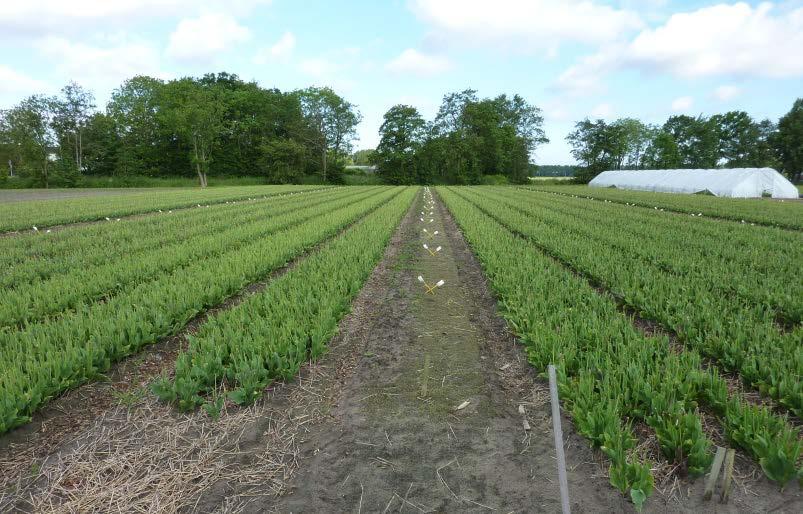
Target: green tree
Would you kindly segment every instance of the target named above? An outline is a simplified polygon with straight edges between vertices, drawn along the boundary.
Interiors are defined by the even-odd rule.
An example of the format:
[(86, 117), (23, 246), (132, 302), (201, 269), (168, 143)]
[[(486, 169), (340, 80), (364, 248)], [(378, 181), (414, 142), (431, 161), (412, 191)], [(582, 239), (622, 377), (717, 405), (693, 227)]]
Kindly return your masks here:
[(373, 159), (377, 166), (377, 173), (383, 177), (388, 183), (399, 184), (411, 184), (417, 182), (418, 176), (415, 164), (415, 155), (420, 149), (424, 141), (426, 133), (426, 123), (416, 108), (406, 105), (395, 105), (386, 112), (379, 130), (380, 141), (374, 154)]
[(354, 165), (361, 166), (367, 166), (373, 164), (372, 157), (375, 152), (375, 149), (362, 149), (355, 152), (352, 156), (352, 161)]
[(678, 147), (682, 168), (701, 168), (705, 169), (714, 168), (718, 165), (721, 157), (720, 146), (720, 132), (716, 121), (699, 116), (695, 118), (687, 115), (677, 115), (669, 118), (663, 127), (664, 131), (672, 135)]
[(720, 158), (724, 160), (724, 166), (729, 168), (744, 167), (755, 167), (760, 165), (759, 156), (761, 133), (759, 125), (745, 111), (731, 111), (721, 114), (712, 116), (710, 120), (716, 126), (719, 136), (719, 148)]
[(676, 169), (681, 167), (681, 155), (677, 144), (673, 136), (669, 133), (663, 130), (657, 130), (646, 148), (643, 161), (645, 167), (653, 169)]
[[(528, 180), (530, 155), (536, 150), (537, 146), (548, 141), (542, 129), (543, 119), (540, 109), (527, 103), (520, 95), (511, 96), (501, 95), (494, 98), (478, 99), (474, 90), (469, 89), (445, 95), (443, 101), (430, 130), (430, 139), (440, 140), (426, 146), (426, 152), (437, 165), (427, 166), (429, 176), (439, 176), (444, 182), (465, 183), (480, 183), (483, 175), (505, 175), (511, 182), (524, 182)], [(433, 156), (436, 151), (443, 152), (437, 157)], [(460, 156), (453, 155), (456, 150)]]
[(296, 92), (308, 130), (299, 132), (299, 137), (303, 138), (320, 157), (320, 170), (323, 180), (327, 182), (327, 172), (329, 167), (330, 155), (337, 159), (342, 158), (350, 152), (352, 142), (356, 137), (356, 128), (362, 118), (356, 107), (338, 95), (331, 89), (327, 87), (311, 87)]
[(575, 124), (574, 130), (567, 135), (566, 139), (571, 147), (570, 154), (582, 165), (575, 171), (575, 180), (582, 183), (587, 183), (601, 172), (612, 168), (613, 162), (611, 147), (609, 140), (611, 132), (604, 120), (599, 119), (593, 122), (587, 118)]
[(56, 137), (51, 125), (54, 114), (54, 99), (39, 95), (34, 95), (27, 98), (6, 113), (5, 119), (7, 134), (7, 141), (15, 150), (21, 171), (33, 179), (35, 184), (48, 188), (51, 182), (51, 154), (56, 148)]
[(207, 177), (214, 154), (219, 145), (224, 134), (229, 128), (226, 122), (226, 93), (224, 89), (215, 84), (209, 84), (189, 78), (168, 82), (161, 90), (160, 99), (161, 109), (159, 115), (162, 123), (173, 131), (175, 135), (190, 147), (190, 160), (196, 172), (202, 188), (208, 186)]
[(118, 158), (120, 154), (121, 142), (117, 130), (117, 125), (112, 117), (104, 113), (96, 113), (89, 118), (83, 131), (85, 136), (82, 144), (83, 152), (82, 164), (84, 171), (87, 175), (94, 175), (111, 176), (115, 174), (118, 168)]
[(467, 89), (461, 92), (450, 93), (444, 96), (440, 107), (433, 122), (432, 131), (435, 136), (444, 135), (460, 131), (463, 127), (464, 111), (467, 105), (477, 102), (476, 90), (471, 89)]
[(758, 125), (759, 136), (755, 153), (755, 166), (762, 167), (769, 167), (777, 169), (781, 168), (778, 156), (773, 145), (774, 138), (777, 137), (777, 125), (769, 119), (763, 119)]
[(639, 169), (643, 167), (642, 161), (644, 153), (653, 133), (653, 129), (643, 123), (639, 120), (632, 118), (625, 118), (617, 120), (610, 125), (613, 127), (613, 132), (610, 136), (612, 140), (612, 153), (615, 163), (615, 169)]
[(15, 168), (19, 162), (19, 153), (12, 137), (11, 130), (9, 123), (9, 110), (0, 110), (0, 171), (0, 180), (15, 176)]
[(111, 99), (107, 105), (107, 115), (113, 120), (119, 141), (115, 163), (115, 174), (124, 175), (142, 174), (147, 175), (157, 175), (166, 169), (175, 170), (184, 166), (175, 167), (177, 163), (186, 164), (186, 154), (182, 151), (180, 157), (176, 156), (177, 143), (169, 131), (162, 126), (159, 119), (161, 90), (165, 87), (161, 80), (146, 76), (136, 76), (127, 80), (118, 88), (112, 92)]
[(777, 134), (771, 139), (776, 150), (782, 171), (792, 182), (799, 183), (803, 175), (803, 98), (799, 98), (794, 103), (790, 111), (779, 119)]
[(303, 164), (305, 156), (305, 149), (303, 145), (291, 139), (272, 139), (263, 143), (261, 147), (261, 155), (258, 162), (270, 183), (275, 183), (284, 184), (297, 182), (300, 178), (301, 173), (303, 169)]
[(76, 169), (80, 174), (84, 169), (83, 159), (84, 155), (84, 138), (87, 125), (96, 107), (93, 94), (73, 81), (61, 89), (61, 96), (53, 99), (53, 107), (54, 113), (52, 123), (58, 142), (61, 156), (73, 159)]

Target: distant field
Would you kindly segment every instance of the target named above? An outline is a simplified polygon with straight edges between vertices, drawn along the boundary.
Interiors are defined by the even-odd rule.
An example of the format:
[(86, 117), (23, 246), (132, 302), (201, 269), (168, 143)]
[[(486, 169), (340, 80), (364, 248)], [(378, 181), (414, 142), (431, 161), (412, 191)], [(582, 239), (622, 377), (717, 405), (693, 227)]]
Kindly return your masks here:
[(0, 232), (18, 230), (69, 223), (98, 220), (107, 217), (117, 217), (166, 209), (182, 208), (200, 204), (211, 204), (325, 188), (326, 186), (250, 186), (218, 188), (202, 190), (194, 188), (136, 189), (110, 189), (0, 190)]
[(545, 185), (530, 186), (536, 190), (600, 200), (691, 214), (700, 214), (706, 216), (787, 228), (803, 229), (803, 200), (744, 199), (721, 198), (704, 195), (691, 195), (634, 191), (605, 188), (596, 188), (578, 185)]
[(560, 177), (540, 176), (536, 176), (534, 177), (530, 177), (530, 180), (535, 182), (546, 181), (553, 181), (551, 180), (560, 181), (569, 181), (573, 179), (575, 177)]
[[(180, 190), (177, 188), (171, 188), (165, 187), (163, 188), (88, 188), (52, 189), (0, 189), (0, 204), (4, 204), (10, 202), (21, 202), (37, 200), (59, 200), (75, 198), (81, 198), (97, 196), (122, 196), (141, 193), (151, 193), (161, 191), (175, 191)], [(186, 192), (197, 188), (181, 188), (180, 189)]]

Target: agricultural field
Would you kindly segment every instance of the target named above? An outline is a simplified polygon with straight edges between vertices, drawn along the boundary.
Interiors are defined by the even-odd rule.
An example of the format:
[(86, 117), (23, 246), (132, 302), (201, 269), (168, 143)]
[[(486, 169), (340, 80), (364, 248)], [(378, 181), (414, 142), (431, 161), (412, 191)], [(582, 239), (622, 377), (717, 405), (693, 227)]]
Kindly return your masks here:
[(531, 188), (535, 190), (550, 192), (560, 195), (618, 203), (628, 206), (650, 207), (654, 209), (726, 219), (743, 222), (803, 230), (803, 200), (741, 199), (721, 198), (705, 195), (691, 195), (620, 190), (613, 188), (602, 188), (578, 185), (538, 185)]
[[(0, 205), (0, 511), (321, 512), (551, 512), (561, 510), (547, 368), (556, 366), (571, 506), (577, 512), (799, 512), (803, 507), (803, 385), (803, 281), (803, 213), (800, 202), (746, 201), (533, 184), (526, 187), (256, 186), (197, 190), (106, 192), (58, 198), (23, 198)], [(719, 505), (722, 482), (711, 501), (703, 496), (720, 448), (728, 448), (722, 475), (732, 476), (726, 505)]]
[(92, 221), (157, 211), (185, 208), (220, 203), (240, 201), (321, 188), (326, 186), (241, 186), (205, 190), (200, 192), (192, 188), (176, 188), (160, 190), (127, 190), (123, 189), (109, 190), (87, 190), (49, 191), (12, 190), (0, 191), (0, 231), (5, 232), (16, 230), (37, 230), (44, 227), (82, 221)]

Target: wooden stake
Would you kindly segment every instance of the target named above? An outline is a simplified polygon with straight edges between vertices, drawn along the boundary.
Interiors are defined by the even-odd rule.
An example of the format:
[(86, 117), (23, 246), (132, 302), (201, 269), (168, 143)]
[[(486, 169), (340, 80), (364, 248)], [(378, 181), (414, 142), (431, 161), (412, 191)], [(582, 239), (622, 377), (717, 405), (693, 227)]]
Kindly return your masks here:
[(704, 500), (710, 500), (714, 490), (726, 452), (725, 448), (717, 446), (717, 450), (715, 456), (709, 476), (706, 483), (704, 495)]
[(563, 441), (557, 385), (556, 372), (555, 366), (550, 364), (548, 370), (550, 385), (550, 390), (554, 436), (557, 460), (561, 496), (562, 510), (562, 514), (570, 514), (570, 508), (564, 449), (563, 446)]
[(728, 503), (729, 495), (731, 491), (735, 453), (735, 449), (728, 449), (725, 460), (725, 473), (723, 477), (722, 489), (720, 499), (720, 503)]

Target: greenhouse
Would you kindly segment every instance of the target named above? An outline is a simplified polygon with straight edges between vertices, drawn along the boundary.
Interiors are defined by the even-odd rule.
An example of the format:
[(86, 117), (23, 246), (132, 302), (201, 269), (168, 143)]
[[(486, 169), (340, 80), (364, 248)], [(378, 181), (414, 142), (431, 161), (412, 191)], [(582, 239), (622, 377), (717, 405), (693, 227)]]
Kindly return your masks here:
[(746, 198), (769, 196), (773, 198), (798, 198), (798, 189), (788, 180), (773, 168), (734, 168), (732, 169), (677, 169), (655, 170), (611, 170), (600, 173), (588, 184), (593, 187), (613, 187), (619, 189), (694, 194), (703, 193), (721, 197)]

